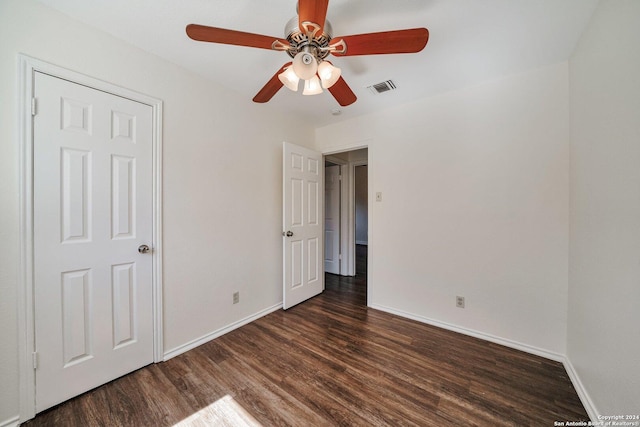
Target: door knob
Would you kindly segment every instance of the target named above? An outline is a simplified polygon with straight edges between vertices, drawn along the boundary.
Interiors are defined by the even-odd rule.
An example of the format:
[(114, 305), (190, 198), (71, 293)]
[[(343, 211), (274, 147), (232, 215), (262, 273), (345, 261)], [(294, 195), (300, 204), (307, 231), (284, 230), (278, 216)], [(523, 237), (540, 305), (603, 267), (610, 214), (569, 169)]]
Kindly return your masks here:
[(147, 245), (143, 244), (138, 247), (138, 252), (142, 254), (148, 253), (150, 251), (150, 247)]
[(293, 232), (289, 231), (281, 233), (284, 235), (282, 236), (291, 237), (294, 235)]

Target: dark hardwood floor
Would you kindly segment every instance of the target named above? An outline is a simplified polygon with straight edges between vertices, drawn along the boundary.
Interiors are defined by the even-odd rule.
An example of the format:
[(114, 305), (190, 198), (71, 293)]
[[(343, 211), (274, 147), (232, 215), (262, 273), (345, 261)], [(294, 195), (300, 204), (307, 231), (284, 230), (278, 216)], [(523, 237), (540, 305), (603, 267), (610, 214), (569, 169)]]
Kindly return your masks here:
[(377, 426), (381, 425), (446, 426), (553, 426), (555, 421), (587, 421), (588, 417), (562, 365), (539, 357), (367, 308), (366, 303), (366, 247), (360, 247), (359, 274), (354, 278), (327, 275), (325, 293), (286, 311), (280, 310), (166, 362), (146, 367), (42, 413), (25, 426), (138, 426), (207, 425), (320, 426), (339, 425)]

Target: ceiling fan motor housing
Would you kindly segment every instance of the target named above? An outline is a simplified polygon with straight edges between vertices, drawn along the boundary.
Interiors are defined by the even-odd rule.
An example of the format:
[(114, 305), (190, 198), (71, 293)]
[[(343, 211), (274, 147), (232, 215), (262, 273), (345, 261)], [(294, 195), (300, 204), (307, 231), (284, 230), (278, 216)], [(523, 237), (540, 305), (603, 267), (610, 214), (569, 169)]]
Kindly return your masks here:
[(284, 34), (286, 39), (290, 42), (290, 47), (286, 52), (293, 58), (300, 52), (308, 52), (316, 59), (318, 63), (325, 59), (329, 54), (328, 46), (332, 38), (332, 28), (329, 20), (325, 21), (323, 31), (318, 35), (320, 28), (316, 23), (306, 22), (304, 24), (308, 32), (303, 32), (300, 28), (297, 15), (286, 23)]

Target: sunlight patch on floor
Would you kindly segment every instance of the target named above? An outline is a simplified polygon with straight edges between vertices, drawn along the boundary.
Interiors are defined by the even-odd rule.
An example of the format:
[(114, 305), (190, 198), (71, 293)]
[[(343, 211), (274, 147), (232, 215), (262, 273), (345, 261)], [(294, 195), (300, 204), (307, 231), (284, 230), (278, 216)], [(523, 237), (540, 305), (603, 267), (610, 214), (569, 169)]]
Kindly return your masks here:
[(261, 424), (254, 418), (238, 403), (230, 395), (226, 395), (208, 406), (175, 424), (174, 427), (211, 426), (221, 426), (236, 427), (240, 426), (255, 427), (261, 427)]

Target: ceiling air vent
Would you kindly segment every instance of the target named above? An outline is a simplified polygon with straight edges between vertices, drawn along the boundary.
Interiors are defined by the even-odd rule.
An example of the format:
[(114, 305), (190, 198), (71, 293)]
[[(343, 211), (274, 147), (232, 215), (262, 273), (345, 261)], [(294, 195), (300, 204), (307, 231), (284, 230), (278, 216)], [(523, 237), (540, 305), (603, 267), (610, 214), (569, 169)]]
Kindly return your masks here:
[(397, 89), (395, 84), (392, 80), (388, 80), (383, 82), (368, 86), (368, 89), (374, 94), (379, 94), (390, 91)]

